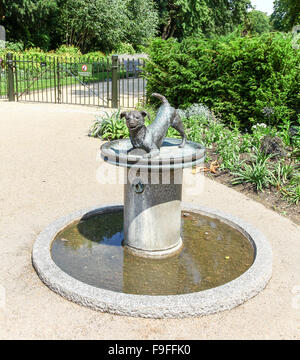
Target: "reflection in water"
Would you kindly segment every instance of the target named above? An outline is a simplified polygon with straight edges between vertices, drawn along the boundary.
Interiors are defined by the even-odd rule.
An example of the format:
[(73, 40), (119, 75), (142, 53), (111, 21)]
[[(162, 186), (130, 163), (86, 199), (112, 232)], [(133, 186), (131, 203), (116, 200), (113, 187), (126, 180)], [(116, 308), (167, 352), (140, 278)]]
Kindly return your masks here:
[(254, 250), (252, 245), (241, 233), (218, 220), (197, 214), (185, 212), (182, 218), (182, 237), (184, 246), (181, 252), (165, 259), (151, 259), (135, 256), (125, 250), (121, 244), (123, 237), (123, 211), (86, 217), (68, 226), (57, 235), (52, 245), (52, 257), (55, 263), (64, 271), (73, 277), (90, 285), (114, 291), (134, 294), (157, 295), (167, 295), (182, 294), (200, 291), (221, 285), (238, 277), (250, 267), (254, 259)]

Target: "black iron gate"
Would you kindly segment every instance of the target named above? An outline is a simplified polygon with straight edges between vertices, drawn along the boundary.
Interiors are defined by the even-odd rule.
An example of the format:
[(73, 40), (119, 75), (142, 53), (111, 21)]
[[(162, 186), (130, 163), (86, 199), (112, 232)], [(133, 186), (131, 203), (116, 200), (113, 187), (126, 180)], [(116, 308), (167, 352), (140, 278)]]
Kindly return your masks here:
[(4, 58), (0, 58), (0, 99), (7, 99), (8, 97), (8, 90), (7, 83), (8, 85), (7, 73), (6, 62)]
[(114, 55), (110, 58), (106, 58), (94, 60), (89, 58), (71, 58), (52, 56), (32, 56), (7, 54), (2, 64), (0, 82), (0, 96), (7, 97), (11, 101), (21, 101), (55, 103), (86, 105), (117, 108), (117, 107), (134, 108), (138, 103), (145, 102), (146, 92), (146, 82), (142, 74), (145, 63), (145, 59), (124, 58)]

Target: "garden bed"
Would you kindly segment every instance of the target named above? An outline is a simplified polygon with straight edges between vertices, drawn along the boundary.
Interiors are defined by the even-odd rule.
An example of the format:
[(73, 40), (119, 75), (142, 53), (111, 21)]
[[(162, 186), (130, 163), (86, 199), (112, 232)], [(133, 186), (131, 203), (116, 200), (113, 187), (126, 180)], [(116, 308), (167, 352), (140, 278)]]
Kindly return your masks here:
[[(223, 144), (213, 144), (207, 148), (207, 161), (204, 168), (205, 175), (214, 180), (238, 191), (282, 215), (287, 217), (295, 223), (300, 225), (299, 173), (299, 152), (298, 143), (294, 146), (287, 146), (282, 142), (284, 154), (273, 153), (265, 154), (262, 150), (262, 145), (265, 139), (281, 139), (276, 136), (262, 135), (267, 130), (262, 130), (260, 137), (256, 138), (257, 144), (260, 144), (260, 148), (253, 149), (254, 153), (249, 152), (243, 153), (239, 152), (241, 148), (236, 147), (236, 154), (233, 150), (232, 158), (237, 157), (236, 163), (230, 164), (226, 163), (230, 157), (224, 157), (224, 162), (220, 154), (227, 147), (222, 147)], [(263, 159), (261, 168), (259, 168), (261, 158)], [(259, 169), (255, 175), (256, 166)], [(230, 171), (229, 166), (233, 166)], [(240, 139), (241, 143), (244, 140)]]
[[(211, 172), (204, 172), (207, 177), (227, 186), (247, 196), (252, 199), (261, 203), (268, 208), (288, 218), (296, 224), (300, 225), (300, 205), (298, 204), (289, 203), (280, 193), (276, 188), (277, 187), (272, 187), (263, 191), (257, 191), (254, 184), (244, 183), (236, 185), (232, 184), (234, 177), (229, 170), (216, 170), (215, 174)], [(207, 151), (207, 152), (214, 162), (217, 158), (214, 150), (212, 149)], [(205, 163), (205, 165), (208, 169), (210, 167), (211, 163)]]
[[(236, 127), (232, 128), (228, 127), (218, 119), (214, 115), (208, 108), (200, 104), (196, 104), (181, 113), (188, 139), (203, 145), (207, 148), (205, 167), (200, 170), (204, 170), (205, 174), (219, 182), (231, 187), (260, 202), (282, 215), (286, 216), (296, 223), (300, 225), (300, 126), (292, 125), (287, 121), (283, 122), (278, 128), (262, 123), (255, 124), (248, 132), (243, 132)], [(128, 137), (128, 130), (124, 121), (119, 119), (120, 111), (119, 111), (96, 119), (90, 130), (90, 136), (99, 137), (106, 140)], [(170, 127), (167, 137), (180, 137), (176, 130)], [(156, 112), (150, 105), (145, 107), (153, 120)], [(146, 119), (146, 126), (151, 122)], [(199, 170), (194, 170), (195, 174)]]

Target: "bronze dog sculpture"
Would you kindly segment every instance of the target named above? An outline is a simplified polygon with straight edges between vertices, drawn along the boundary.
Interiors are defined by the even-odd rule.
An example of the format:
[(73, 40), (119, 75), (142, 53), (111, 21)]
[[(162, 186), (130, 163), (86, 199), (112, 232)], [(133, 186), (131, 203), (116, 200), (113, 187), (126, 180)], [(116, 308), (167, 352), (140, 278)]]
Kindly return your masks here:
[(121, 118), (125, 117), (127, 126), (129, 130), (130, 139), (134, 149), (142, 149), (146, 151), (145, 157), (155, 156), (159, 154), (159, 150), (167, 133), (169, 127), (171, 126), (179, 132), (182, 138), (182, 141), (179, 147), (184, 147), (186, 142), (186, 137), (182, 121), (176, 109), (171, 106), (165, 97), (157, 93), (153, 93), (152, 96), (156, 97), (162, 101), (162, 104), (157, 113), (155, 120), (147, 127), (144, 124), (146, 115), (151, 121), (149, 114), (145, 111), (138, 111), (122, 112), (119, 117)]

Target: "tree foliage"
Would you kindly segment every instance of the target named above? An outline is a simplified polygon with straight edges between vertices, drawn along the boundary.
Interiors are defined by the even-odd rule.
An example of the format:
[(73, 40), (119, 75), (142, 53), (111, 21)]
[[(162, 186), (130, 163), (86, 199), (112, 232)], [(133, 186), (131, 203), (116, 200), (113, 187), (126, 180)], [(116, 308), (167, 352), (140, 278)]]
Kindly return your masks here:
[(61, 13), (59, 19), (60, 29), (60, 33), (66, 44), (80, 47), (83, 52), (89, 49), (98, 49), (110, 51), (119, 47), (122, 42), (129, 43), (136, 45), (142, 44), (144, 40), (149, 38), (155, 35), (158, 22), (158, 15), (152, 0), (94, 0), (88, 2), (84, 0), (65, 0), (62, 6)]
[[(67, 44), (79, 47), (82, 52), (97, 50), (108, 51), (122, 48), (122, 44), (129, 44), (136, 48), (146, 43), (154, 36), (158, 35), (165, 39), (175, 37), (180, 41), (188, 37), (203, 35), (207, 37), (224, 35), (234, 30), (237, 26), (243, 24), (248, 32), (261, 33), (268, 27), (266, 15), (257, 11), (247, 12), (251, 7), (251, 0), (88, 0), (0, 0), (0, 24), (5, 26), (8, 41), (17, 42), (19, 47), (24, 45), (26, 49), (35, 45), (45, 50), (55, 49), (62, 44)], [(290, 31), (294, 25), (300, 24), (300, 0), (275, 0), (274, 13), (271, 19), (275, 29), (282, 31)]]
[(196, 36), (200, 34), (208, 35), (215, 34), (224, 34), (233, 30), (234, 27), (242, 22), (246, 14), (247, 9), (250, 8), (250, 0), (157, 0), (159, 12), (162, 36), (163, 40), (174, 36), (180, 39), (190, 36)]
[(66, 0), (62, 7), (59, 20), (60, 26), (60, 32), (62, 37), (67, 45), (74, 45), (84, 51), (94, 46), (96, 48), (108, 49), (112, 47), (113, 43), (119, 44), (123, 39), (123, 31), (126, 21), (126, 17), (122, 0), (96, 0), (88, 2), (84, 0)]
[(250, 32), (256, 34), (260, 34), (271, 31), (272, 27), (268, 16), (266, 13), (256, 10), (253, 10), (247, 14), (247, 16), (249, 20), (249, 27)]
[(26, 47), (37, 46), (46, 49), (58, 47), (62, 43), (77, 46), (83, 51), (92, 50), (111, 50), (119, 46), (123, 41), (136, 45), (142, 44), (147, 39), (156, 35), (158, 20), (158, 13), (153, 0), (55, 0), (2, 0), (0, 8), (0, 23), (6, 27), (8, 41), (23, 41)]
[(300, 0), (274, 0), (274, 11), (271, 17), (272, 22), (275, 29), (281, 31), (291, 31), (295, 25), (300, 25)]
[(51, 47), (51, 42), (56, 40), (55, 35), (55, 21), (58, 10), (59, 9), (57, 0), (2, 0), (2, 5), (0, 8), (1, 13), (0, 18), (0, 22), (5, 26), (7, 34), (7, 39), (11, 41), (21, 41), (30, 46), (39, 46), (45, 49)]
[(150, 0), (128, 0), (125, 2), (126, 8), (126, 14), (128, 19), (126, 23), (127, 25), (124, 36), (126, 41), (135, 46), (143, 44), (144, 41), (153, 37), (157, 35), (157, 31), (159, 19), (158, 12), (154, 1)]

